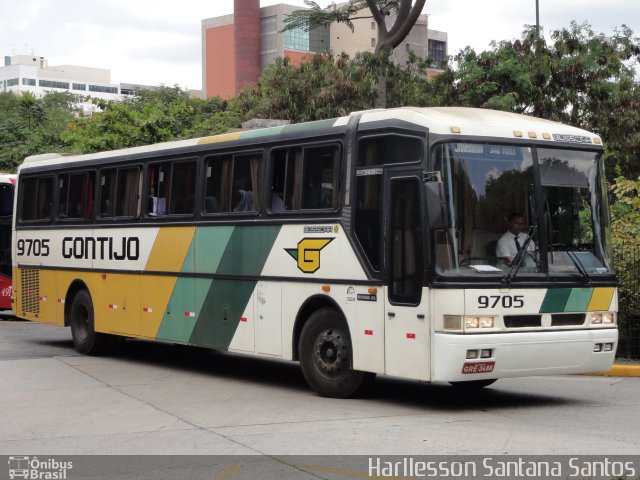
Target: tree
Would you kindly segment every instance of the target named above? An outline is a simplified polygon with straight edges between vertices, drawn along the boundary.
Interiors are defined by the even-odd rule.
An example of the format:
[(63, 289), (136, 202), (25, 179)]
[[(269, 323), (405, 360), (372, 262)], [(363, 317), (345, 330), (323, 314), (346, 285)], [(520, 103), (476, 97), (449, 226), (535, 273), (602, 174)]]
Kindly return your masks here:
[[(338, 7), (334, 2), (327, 9), (323, 9), (313, 0), (304, 0), (309, 10), (297, 10), (285, 19), (284, 31), (301, 28), (306, 31), (335, 22), (344, 23), (353, 30), (354, 26), (353, 21), (362, 18), (373, 18), (377, 25), (378, 35), (375, 52), (381, 59), (376, 88), (377, 94), (376, 107), (386, 108), (386, 81), (389, 64), (389, 59), (393, 51), (406, 37), (418, 19), (427, 0), (416, 0), (414, 4), (413, 0), (357, 0)], [(387, 25), (387, 19), (391, 13), (396, 15), (389, 29)], [(369, 10), (370, 15), (362, 14), (362, 10)]]
[(587, 24), (579, 25), (572, 23), (570, 28), (557, 30), (551, 33), (552, 42), (547, 42), (544, 37), (538, 38), (535, 27), (526, 28), (520, 40), (492, 43), (492, 49), (479, 53), (468, 48), (456, 55), (454, 64), (445, 74), (453, 81), (449, 85), (442, 83), (440, 87), (449, 91), (442, 97), (446, 104), (490, 108), (528, 114), (569, 124), (600, 133), (605, 140), (608, 164), (614, 163), (615, 167), (608, 171), (610, 180), (621, 174), (632, 177), (640, 176), (640, 166), (637, 161), (640, 151), (640, 90), (632, 64), (640, 59), (640, 44), (631, 30), (624, 26), (613, 35), (595, 34)]
[(374, 86), (376, 80), (363, 59), (350, 60), (346, 53), (336, 57), (330, 54), (315, 54), (306, 62), (297, 67), (290, 64), (288, 58), (280, 58), (266, 69), (255, 86), (244, 90), (232, 103), (232, 109), (242, 112), (245, 117), (272, 118), (287, 119), (295, 123), (331, 118), (348, 114), (352, 111), (372, 108), (375, 96)]
[(190, 98), (189, 94), (178, 87), (163, 87), (152, 90), (140, 91), (137, 96), (121, 101), (98, 101), (100, 111), (87, 118), (79, 117), (69, 124), (63, 136), (67, 151), (75, 153), (86, 153), (125, 148), (162, 142), (208, 135), (225, 132), (231, 127), (239, 126), (240, 118), (233, 112), (227, 111), (227, 103), (217, 98), (206, 100)]
[(13, 171), (23, 161), (26, 156), (48, 152), (61, 151), (64, 144), (61, 139), (62, 133), (70, 121), (75, 117), (77, 97), (67, 92), (60, 92), (48, 93), (40, 98), (28, 92), (17, 95), (10, 92), (0, 93), (0, 170), (5, 171)]

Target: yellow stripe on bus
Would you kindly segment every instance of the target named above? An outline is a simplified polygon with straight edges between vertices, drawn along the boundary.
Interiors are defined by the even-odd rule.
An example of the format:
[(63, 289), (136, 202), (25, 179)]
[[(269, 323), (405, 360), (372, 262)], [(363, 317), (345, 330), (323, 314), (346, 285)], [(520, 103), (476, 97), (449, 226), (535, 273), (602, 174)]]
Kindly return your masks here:
[(196, 227), (190, 226), (188, 227), (164, 227), (160, 228), (145, 268), (148, 271), (180, 272), (187, 252), (192, 242)]
[(243, 132), (233, 132), (235, 133), (230, 133), (200, 138), (197, 143), (201, 145), (206, 144), (218, 143), (228, 141), (238, 140)]
[(610, 309), (611, 304), (613, 297), (615, 289), (612, 287), (605, 288), (595, 288), (592, 295), (590, 302), (587, 309), (589, 311), (606, 311)]

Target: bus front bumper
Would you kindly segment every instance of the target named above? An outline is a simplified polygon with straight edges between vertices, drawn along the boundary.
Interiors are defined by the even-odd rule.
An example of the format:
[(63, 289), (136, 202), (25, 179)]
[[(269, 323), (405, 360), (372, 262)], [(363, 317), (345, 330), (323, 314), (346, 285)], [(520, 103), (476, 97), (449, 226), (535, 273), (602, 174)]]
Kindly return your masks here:
[(618, 339), (618, 332), (616, 328), (599, 329), (516, 332), (510, 332), (490, 334), (451, 334), (438, 332), (434, 336), (432, 381), (467, 381), (487, 379), (541, 375), (569, 374), (604, 371), (609, 370), (614, 360)]

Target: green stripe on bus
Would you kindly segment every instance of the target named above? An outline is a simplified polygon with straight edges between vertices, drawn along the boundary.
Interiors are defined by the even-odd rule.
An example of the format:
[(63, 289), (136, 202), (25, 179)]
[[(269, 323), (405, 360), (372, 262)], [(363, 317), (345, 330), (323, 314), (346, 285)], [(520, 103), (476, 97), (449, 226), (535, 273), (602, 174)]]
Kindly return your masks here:
[[(225, 280), (217, 279), (212, 281), (201, 308), (195, 327), (189, 340), (191, 344), (227, 349), (231, 342), (257, 282), (252, 280)], [(260, 274), (281, 228), (280, 226), (237, 226), (230, 237), (216, 273), (224, 273), (256, 276)]]
[(548, 289), (541, 306), (540, 313), (563, 312), (571, 293), (572, 288), (558, 288), (556, 289)]
[(199, 227), (196, 232), (195, 236), (196, 258), (196, 268), (199, 273), (216, 273), (228, 243), (234, 230), (234, 226), (221, 226), (219, 227)]
[(261, 274), (263, 268), (267, 258), (280, 231), (281, 226), (239, 226), (235, 228), (229, 240), (216, 273), (223, 274), (250, 275), (256, 276)]
[[(195, 279), (191, 278), (179, 278), (176, 282), (175, 286), (165, 312), (159, 329), (156, 338), (181, 343), (187, 343), (191, 335), (196, 322), (194, 310), (195, 296)], [(194, 312), (194, 316), (190, 315)]]
[(256, 281), (242, 280), (214, 280), (211, 284), (189, 341), (191, 344), (225, 349), (229, 347), (251, 295), (256, 285)]
[(567, 301), (564, 311), (569, 312), (583, 312), (587, 311), (587, 308), (593, 293), (593, 288), (573, 288), (569, 297)]

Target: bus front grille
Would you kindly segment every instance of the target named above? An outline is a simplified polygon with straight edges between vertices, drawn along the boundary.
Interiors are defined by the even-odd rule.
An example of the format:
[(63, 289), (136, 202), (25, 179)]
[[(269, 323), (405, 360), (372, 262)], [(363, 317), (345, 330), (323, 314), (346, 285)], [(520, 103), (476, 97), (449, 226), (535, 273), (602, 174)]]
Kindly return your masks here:
[(582, 313), (572, 313), (568, 314), (552, 314), (551, 318), (551, 322), (552, 326), (577, 326), (582, 325), (585, 321), (586, 314)]
[(510, 328), (540, 327), (542, 324), (541, 315), (504, 315), (504, 321), (505, 327)]
[(21, 269), (21, 298), (22, 314), (27, 315), (33, 315), (38, 316), (40, 312), (39, 311), (40, 302), (39, 301), (39, 270), (35, 269)]

